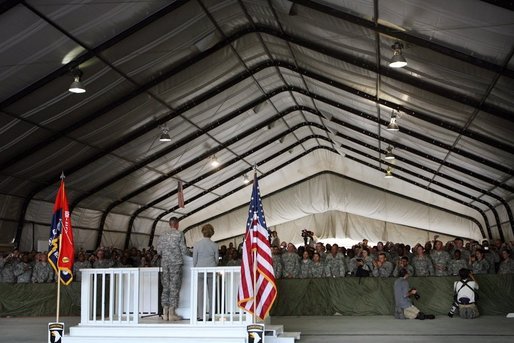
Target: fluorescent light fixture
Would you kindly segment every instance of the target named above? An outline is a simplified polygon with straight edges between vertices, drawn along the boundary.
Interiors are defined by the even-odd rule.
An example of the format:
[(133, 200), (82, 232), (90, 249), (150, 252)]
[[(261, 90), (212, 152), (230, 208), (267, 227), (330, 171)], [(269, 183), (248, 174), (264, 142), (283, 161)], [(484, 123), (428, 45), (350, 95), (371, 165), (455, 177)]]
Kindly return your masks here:
[(387, 149), (387, 152), (384, 158), (387, 160), (394, 160), (395, 158), (394, 154), (392, 153), (393, 147), (389, 146)]
[(386, 171), (384, 178), (389, 179), (393, 178), (392, 170), (389, 166), (388, 169)]

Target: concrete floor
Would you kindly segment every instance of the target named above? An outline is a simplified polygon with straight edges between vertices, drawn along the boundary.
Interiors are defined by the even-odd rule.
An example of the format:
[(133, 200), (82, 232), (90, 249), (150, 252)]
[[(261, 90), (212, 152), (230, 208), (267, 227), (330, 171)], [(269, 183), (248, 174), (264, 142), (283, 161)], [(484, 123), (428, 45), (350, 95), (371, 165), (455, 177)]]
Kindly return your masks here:
[[(383, 343), (424, 342), (469, 343), (480, 342), (495, 343), (514, 342), (514, 318), (508, 319), (504, 317), (492, 316), (486, 316), (473, 320), (451, 319), (445, 316), (438, 317), (434, 320), (419, 321), (415, 320), (397, 320), (389, 316), (375, 316), (355, 317), (347, 316), (313, 317), (304, 316), (302, 317), (272, 317), (272, 324), (279, 324), (284, 325), (286, 331), (300, 331), (302, 339), (298, 343), (307, 343), (364, 342)], [(16, 318), (0, 318), (0, 342), (32, 343), (39, 342), (43, 343), (48, 341), (48, 323), (54, 321), (55, 317), (21, 317)], [(63, 317), (59, 319), (65, 323), (65, 331), (68, 332), (70, 326), (78, 325), (80, 317)], [(63, 343), (67, 342), (64, 338)]]

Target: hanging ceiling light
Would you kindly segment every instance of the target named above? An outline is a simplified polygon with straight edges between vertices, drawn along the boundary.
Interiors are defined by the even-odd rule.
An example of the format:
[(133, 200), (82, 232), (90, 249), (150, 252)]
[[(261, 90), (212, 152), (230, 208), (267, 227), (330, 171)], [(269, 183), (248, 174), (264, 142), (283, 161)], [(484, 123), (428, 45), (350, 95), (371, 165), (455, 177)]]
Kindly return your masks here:
[(384, 178), (388, 179), (393, 178), (392, 170), (391, 167), (388, 167), (385, 174)]
[(212, 167), (217, 167), (221, 164), (220, 163), (216, 157), (217, 156), (213, 155), (210, 160), (210, 163)]
[(390, 67), (395, 68), (401, 68), (406, 66), (407, 62), (402, 53), (403, 45), (403, 44), (399, 42), (396, 42), (391, 46), (393, 50), (393, 55), (389, 64)]
[(396, 123), (396, 120), (397, 116), (393, 108), (391, 115), (390, 123), (388, 125), (386, 129), (389, 131), (399, 131), (399, 127)]
[(249, 184), (250, 182), (250, 180), (247, 175), (248, 174), (244, 174), (243, 177), (243, 183), (245, 184)]
[(80, 80), (82, 76), (82, 71), (78, 68), (76, 68), (72, 70), (72, 72), (74, 79), (69, 88), (69, 92), (77, 94), (84, 93), (86, 92), (85, 86), (83, 84)]
[(395, 158), (394, 154), (392, 153), (393, 147), (389, 146), (388, 145), (387, 152), (384, 158), (387, 160), (394, 160)]
[(159, 140), (161, 142), (167, 142), (171, 141), (171, 138), (168, 132), (169, 132), (169, 130), (165, 125), (161, 126), (161, 134)]

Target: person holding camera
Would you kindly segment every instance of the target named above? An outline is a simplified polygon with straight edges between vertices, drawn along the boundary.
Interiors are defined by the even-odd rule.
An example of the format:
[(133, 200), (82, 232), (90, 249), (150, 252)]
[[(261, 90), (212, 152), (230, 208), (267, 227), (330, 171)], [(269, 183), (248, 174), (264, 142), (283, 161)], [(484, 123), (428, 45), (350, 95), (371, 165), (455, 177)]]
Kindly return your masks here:
[(469, 269), (463, 268), (458, 272), (461, 280), (454, 283), (454, 302), (448, 314), (449, 317), (453, 317), (458, 308), (460, 317), (464, 319), (473, 319), (479, 317), (479, 312), (475, 302), (478, 298), (477, 291), (479, 287), (472, 272)]
[(395, 318), (400, 319), (417, 319), (421, 320), (428, 319), (433, 319), (436, 317), (434, 315), (426, 314), (420, 311), (417, 307), (413, 305), (411, 297), (415, 297), (417, 301), (420, 297), (416, 289), (414, 288), (410, 288), (408, 280), (409, 274), (407, 269), (404, 268), (399, 271), (399, 277), (395, 280), (394, 285), (395, 309)]

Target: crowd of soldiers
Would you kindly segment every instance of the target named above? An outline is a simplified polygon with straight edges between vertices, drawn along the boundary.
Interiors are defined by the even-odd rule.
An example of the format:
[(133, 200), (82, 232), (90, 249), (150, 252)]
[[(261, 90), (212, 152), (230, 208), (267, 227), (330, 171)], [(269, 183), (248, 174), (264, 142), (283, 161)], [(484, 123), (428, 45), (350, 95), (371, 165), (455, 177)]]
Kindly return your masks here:
[[(475, 274), (514, 273), (514, 262), (512, 258), (513, 242), (507, 244), (498, 239), (491, 244), (485, 239), (481, 244), (473, 240), (464, 244), (463, 238), (456, 238), (444, 244), (436, 237), (423, 245), (418, 243), (413, 247), (401, 243), (379, 242), (374, 246), (369, 246), (366, 239), (350, 248), (340, 247), (336, 244), (325, 244), (311, 241), (306, 245), (297, 247), (291, 243), (277, 241), (275, 233), (271, 248), (275, 278), (314, 278), (356, 276), (385, 277), (397, 277), (400, 269), (406, 268), (412, 276), (440, 276), (457, 275), (460, 268), (468, 268)], [(138, 249), (134, 247), (126, 250), (102, 247), (93, 252), (79, 251), (76, 257), (73, 269), (75, 282), (81, 280), (80, 269), (89, 268), (147, 267), (160, 267), (160, 255), (153, 247)], [(55, 273), (49, 263), (46, 252), (20, 252), (15, 248), (11, 253), (0, 256), (0, 282), (11, 283), (40, 283), (55, 282)], [(239, 266), (241, 262), (241, 245), (236, 247), (231, 242), (228, 246), (222, 245), (219, 252), (220, 259), (219, 266)]]
[(425, 245), (417, 244), (412, 248), (408, 245), (390, 242), (378, 242), (376, 246), (370, 247), (366, 239), (350, 248), (340, 247), (336, 244), (311, 243), (296, 248), (294, 244), (283, 242), (279, 245), (272, 244), (272, 255), (275, 278), (314, 278), (356, 276), (385, 277), (397, 277), (400, 270), (406, 268), (412, 276), (446, 276), (453, 275), (457, 276), (460, 269), (465, 268), (472, 270), (474, 274), (514, 273), (514, 262), (511, 257), (513, 248), (512, 243), (506, 244), (500, 240), (495, 240), (491, 246), (487, 240), (481, 243), (472, 240), (464, 245), (463, 239), (457, 238), (444, 244), (435, 236), (433, 241), (428, 241)]
[[(81, 249), (76, 256), (73, 268), (74, 281), (81, 281), (81, 276), (80, 269), (89, 268), (106, 268), (129, 267), (152, 267), (159, 266), (159, 262), (160, 256), (153, 247), (141, 249), (134, 248), (123, 250), (112, 248), (107, 248), (101, 247), (95, 251), (87, 252)], [(11, 253), (0, 256), (0, 282), (9, 283), (44, 283), (55, 282), (56, 275), (48, 260), (47, 252), (21, 252), (15, 248)]]

